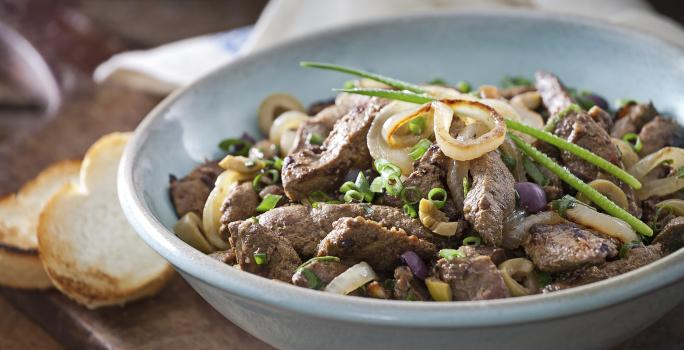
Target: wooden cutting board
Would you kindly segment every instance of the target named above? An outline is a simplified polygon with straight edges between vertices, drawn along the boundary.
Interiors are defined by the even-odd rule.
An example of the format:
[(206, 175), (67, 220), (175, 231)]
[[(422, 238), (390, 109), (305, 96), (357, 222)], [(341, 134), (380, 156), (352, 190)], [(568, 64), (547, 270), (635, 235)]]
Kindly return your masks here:
[[(37, 46), (55, 71), (64, 90), (64, 101), (58, 113), (50, 119), (30, 111), (0, 111), (0, 195), (14, 191), (48, 164), (61, 159), (80, 158), (89, 145), (103, 134), (114, 131), (132, 130), (152, 107), (159, 101), (160, 97), (142, 94), (112, 83), (96, 85), (89, 79), (92, 67), (112, 53), (130, 47), (130, 43), (115, 36), (92, 29), (84, 33), (73, 31), (64, 38), (53, 40), (46, 33), (46, 22), (68, 27), (74, 16), (55, 0), (0, 0), (0, 19), (11, 22)], [(272, 349), (232, 324), (215, 311), (194, 292), (180, 277), (176, 277), (158, 296), (139, 301), (123, 307), (110, 307), (97, 310), (88, 310), (74, 303), (56, 291), (22, 291), (0, 288), (0, 296), (24, 313), (49, 335), (66, 348), (85, 349), (167, 349), (172, 348), (215, 349)], [(680, 306), (659, 322), (620, 347), (624, 349), (679, 349), (684, 341), (684, 304)], [(241, 10), (248, 11), (254, 2), (238, 1), (231, 16), (238, 16)], [(0, 313), (8, 305), (0, 301)], [(14, 6), (19, 3), (26, 5), (18, 10)], [(0, 335), (6, 337), (15, 334), (7, 332)], [(5, 328), (0, 323), (0, 332)]]

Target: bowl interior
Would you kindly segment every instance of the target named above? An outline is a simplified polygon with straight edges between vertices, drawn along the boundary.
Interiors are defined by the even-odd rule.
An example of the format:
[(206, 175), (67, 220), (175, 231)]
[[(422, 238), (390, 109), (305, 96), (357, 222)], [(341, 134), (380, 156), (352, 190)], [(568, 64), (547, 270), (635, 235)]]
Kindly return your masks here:
[[(262, 99), (270, 93), (283, 92), (293, 95), (306, 104), (335, 96), (329, 89), (341, 86), (350, 77), (336, 73), (299, 68), (298, 62), (302, 60), (325, 61), (354, 66), (415, 82), (441, 78), (451, 82), (465, 80), (474, 84), (497, 84), (505, 74), (531, 77), (535, 70), (543, 69), (556, 73), (569, 86), (595, 91), (610, 101), (621, 98), (653, 101), (659, 110), (669, 115), (684, 118), (684, 55), (678, 50), (643, 35), (575, 19), (561, 19), (543, 15), (505, 11), (426, 15), (365, 24), (321, 34), (246, 57), (220, 69), (165, 101), (146, 118), (128, 148), (120, 173), (120, 192), (127, 215), (147, 242), (177, 267), (209, 283), (232, 289), (231, 282), (220, 280), (238, 272), (214, 262), (189, 248), (168, 230), (177, 220), (168, 196), (169, 175), (183, 176), (200, 162), (221, 156), (216, 144), (223, 138), (237, 136), (246, 131), (257, 135), (256, 110)], [(244, 285), (274, 282), (241, 273)], [(319, 293), (305, 290), (295, 291), (288, 289), (288, 293), (326, 298)], [(646, 285), (633, 286), (635, 293), (645, 291)], [(679, 264), (677, 277), (681, 277), (683, 267)]]

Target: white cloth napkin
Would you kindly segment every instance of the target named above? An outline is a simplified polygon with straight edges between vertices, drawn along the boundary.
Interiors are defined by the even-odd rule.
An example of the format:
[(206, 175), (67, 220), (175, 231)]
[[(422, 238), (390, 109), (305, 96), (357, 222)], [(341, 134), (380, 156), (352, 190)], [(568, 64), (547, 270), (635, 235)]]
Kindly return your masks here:
[(423, 12), (444, 11), (457, 11), (461, 9), (503, 7), (526, 8), (555, 13), (583, 16), (647, 32), (684, 47), (684, 31), (679, 24), (654, 12), (648, 4), (641, 0), (576, 0), (572, 1), (556, 0), (371, 0), (271, 0), (254, 27), (243, 27), (228, 32), (188, 39), (164, 45), (150, 50), (125, 52), (115, 55), (96, 69), (94, 77), (97, 82), (107, 79), (113, 79), (143, 90), (164, 94), (186, 85), (237, 56), (254, 52), (284, 41), (322, 30), (354, 23)]

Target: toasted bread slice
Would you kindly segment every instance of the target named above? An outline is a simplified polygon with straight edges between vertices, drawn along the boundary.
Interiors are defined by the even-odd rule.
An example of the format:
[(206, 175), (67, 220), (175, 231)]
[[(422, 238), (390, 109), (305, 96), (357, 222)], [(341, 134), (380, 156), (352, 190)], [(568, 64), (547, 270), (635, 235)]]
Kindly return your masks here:
[(120, 304), (154, 294), (161, 289), (172, 274), (172, 270), (168, 263), (144, 243), (126, 220), (119, 203), (116, 190), (117, 169), (125, 145), (130, 135), (126, 133), (115, 133), (100, 138), (87, 152), (81, 168), (79, 184), (67, 184), (50, 199), (41, 214), (38, 227), (38, 244), (41, 260), (49, 277), (58, 289), (72, 299), (90, 308)]
[(16, 288), (31, 288), (42, 289), (51, 287), (52, 285), (44, 270), (38, 257), (37, 230), (39, 215), (44, 206), (51, 196), (69, 182), (77, 181), (81, 162), (77, 161), (63, 161), (52, 165), (44, 170), (35, 178), (27, 183), (16, 193), (0, 198), (0, 284)]

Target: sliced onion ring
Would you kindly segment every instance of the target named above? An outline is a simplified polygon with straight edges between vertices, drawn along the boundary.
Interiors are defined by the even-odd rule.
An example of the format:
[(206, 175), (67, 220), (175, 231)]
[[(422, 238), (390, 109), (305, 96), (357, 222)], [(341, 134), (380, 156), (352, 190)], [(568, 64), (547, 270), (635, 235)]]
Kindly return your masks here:
[(656, 204), (656, 207), (661, 208), (669, 208), (672, 212), (675, 215), (680, 216), (684, 216), (684, 200), (678, 199), (669, 199), (660, 202)]
[(624, 243), (628, 243), (641, 240), (629, 224), (622, 220), (606, 214), (601, 213), (587, 206), (577, 203), (574, 207), (566, 210), (565, 216), (570, 220), (583, 226), (588, 227), (596, 231), (618, 239)]
[(296, 130), (302, 123), (308, 119), (308, 117), (305, 113), (298, 111), (287, 111), (282, 114), (276, 119), (274, 121), (270, 128), (269, 133), (269, 139), (272, 143), (276, 144), (280, 144), (280, 140), (283, 133), (290, 131)]
[(502, 244), (504, 248), (510, 249), (514, 249), (518, 247), (529, 239), (529, 229), (536, 224), (554, 224), (565, 223), (569, 222), (555, 212), (550, 211), (524, 217), (524, 213), (518, 213), (518, 217), (522, 217), (522, 220), (514, 224), (513, 228), (507, 229), (505, 227)]
[(259, 127), (264, 134), (268, 134), (275, 119), (279, 118), (282, 113), (286, 111), (297, 111), (304, 112), (305, 110), (301, 103), (295, 98), (287, 94), (278, 93), (270, 95), (263, 100), (259, 107), (258, 113)]
[[(409, 147), (416, 144), (421, 138), (428, 138), (433, 131), (433, 120), (430, 105), (424, 105), (419, 108), (400, 112), (388, 118), (382, 126), (382, 137), (389, 146), (394, 148), (399, 147)], [(407, 135), (401, 139), (396, 135), (401, 128), (413, 120), (424, 115), (426, 118), (426, 125), (425, 129), (421, 135)]]
[(402, 147), (396, 148), (390, 147), (382, 136), (382, 130), (383, 126), (388, 119), (393, 116), (404, 111), (417, 109), (415, 104), (397, 101), (393, 101), (380, 110), (374, 119), (370, 127), (367, 138), (367, 143), (371, 156), (375, 159), (384, 159), (398, 166), (401, 170), (403, 175), (409, 175), (412, 171), (413, 160), (409, 156), (409, 147)]
[(652, 180), (643, 183), (642, 188), (637, 191), (636, 190), (637, 200), (644, 200), (649, 198), (653, 196), (664, 196), (678, 191), (684, 188), (684, 178), (680, 178), (677, 176), (669, 176), (669, 177)]
[[(494, 109), (482, 103), (474, 101), (456, 100), (445, 100), (431, 103), (434, 110), (434, 127), (436, 140), (442, 151), (449, 157), (456, 160), (463, 161), (471, 160), (479, 157), (488, 152), (495, 150), (503, 143), (506, 132), (506, 128), (503, 117)], [(459, 117), (477, 120), (491, 129), (483, 135), (471, 140), (460, 141), (450, 135), (449, 130), (455, 113)]]
[(643, 180), (649, 172), (665, 161), (670, 161), (673, 162), (667, 165), (674, 169), (678, 169), (684, 165), (684, 149), (675, 147), (666, 147), (645, 157), (629, 168), (628, 172), (639, 180)]
[(226, 170), (219, 175), (216, 180), (214, 189), (210, 193), (203, 209), (202, 222), (203, 230), (208, 241), (214, 246), (220, 249), (229, 249), (228, 243), (220, 238), (219, 234), (220, 218), (222, 214), (220, 209), (226, 197), (232, 188), (237, 185), (240, 174), (234, 171)]
[(629, 169), (633, 166), (639, 161), (639, 157), (632, 147), (626, 142), (622, 140), (615, 138), (611, 138), (612, 143), (618, 148), (621, 154), (621, 160), (625, 168)]
[(355, 265), (354, 265), (341, 274), (336, 277), (325, 287), (324, 291), (339, 294), (345, 295), (373, 280), (377, 280), (378, 278), (370, 265), (363, 261)]

